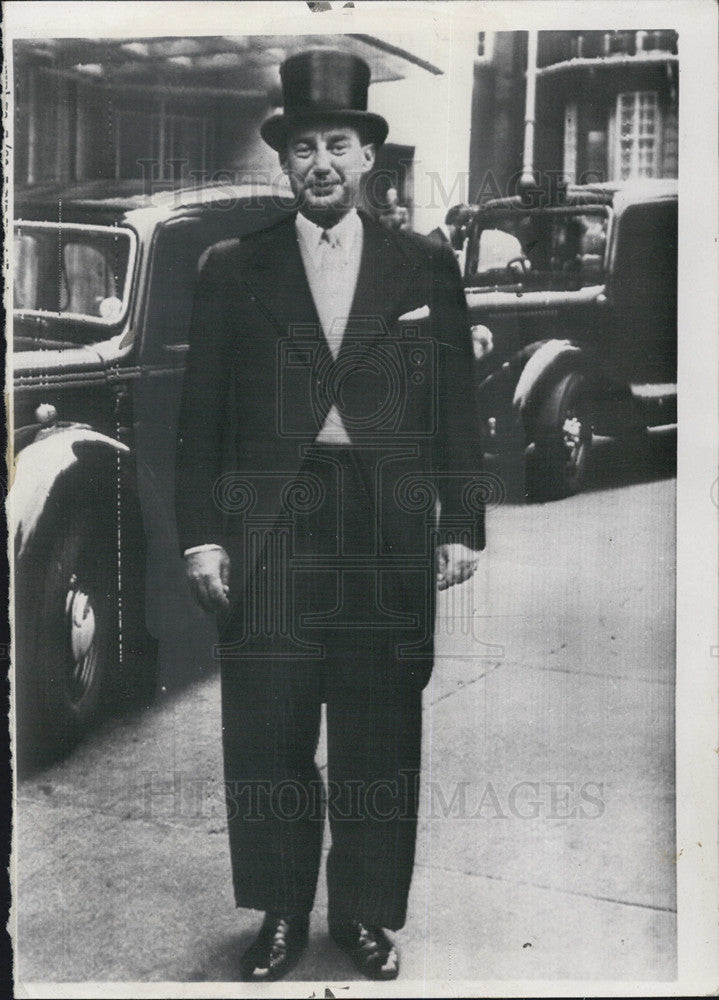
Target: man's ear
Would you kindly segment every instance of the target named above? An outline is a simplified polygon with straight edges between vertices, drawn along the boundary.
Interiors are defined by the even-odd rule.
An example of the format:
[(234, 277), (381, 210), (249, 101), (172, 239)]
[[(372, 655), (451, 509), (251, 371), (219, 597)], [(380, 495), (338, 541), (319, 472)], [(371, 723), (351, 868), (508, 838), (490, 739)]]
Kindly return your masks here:
[(376, 156), (376, 148), (374, 143), (370, 143), (362, 145), (362, 172), (365, 173), (372, 169), (374, 165)]

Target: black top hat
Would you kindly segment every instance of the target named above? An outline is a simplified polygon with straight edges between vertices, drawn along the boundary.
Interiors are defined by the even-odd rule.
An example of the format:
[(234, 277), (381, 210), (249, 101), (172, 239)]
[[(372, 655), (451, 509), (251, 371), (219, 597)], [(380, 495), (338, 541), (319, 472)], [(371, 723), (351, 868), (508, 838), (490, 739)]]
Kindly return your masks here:
[(331, 121), (337, 119), (350, 123), (361, 130), (367, 141), (380, 145), (388, 135), (388, 124), (384, 118), (367, 110), (367, 96), (370, 79), (370, 69), (365, 61), (352, 53), (329, 49), (313, 49), (291, 56), (280, 67), (285, 113), (273, 115), (262, 124), (260, 132), (264, 140), (277, 151), (282, 151), (286, 136), (290, 128), (319, 119)]

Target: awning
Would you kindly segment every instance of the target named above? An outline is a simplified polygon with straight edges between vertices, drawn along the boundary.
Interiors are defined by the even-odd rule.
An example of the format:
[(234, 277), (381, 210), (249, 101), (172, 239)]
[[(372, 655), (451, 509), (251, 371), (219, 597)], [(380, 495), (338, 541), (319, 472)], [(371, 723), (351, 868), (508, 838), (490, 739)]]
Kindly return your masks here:
[(293, 35), (171, 37), (94, 39), (68, 38), (16, 40), (15, 53), (18, 62), (46, 68), (66, 78), (111, 88), (165, 90), (172, 92), (187, 90), (231, 96), (266, 98), (268, 94), (279, 102), (280, 89), (279, 66), (287, 56), (311, 47), (331, 47), (350, 51), (364, 58), (371, 67), (373, 83), (405, 79), (409, 67), (419, 67), (433, 74), (441, 74), (442, 70), (408, 51), (376, 36), (353, 34), (338, 35)]

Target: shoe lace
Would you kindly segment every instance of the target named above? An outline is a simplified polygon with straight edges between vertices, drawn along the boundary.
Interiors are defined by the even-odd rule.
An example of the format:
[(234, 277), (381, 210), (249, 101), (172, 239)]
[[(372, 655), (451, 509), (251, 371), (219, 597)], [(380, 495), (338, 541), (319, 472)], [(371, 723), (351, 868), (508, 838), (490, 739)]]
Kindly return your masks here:
[(373, 961), (380, 958), (383, 962), (392, 957), (395, 951), (394, 947), (381, 930), (369, 928), (360, 923), (358, 926), (358, 939), (359, 949), (364, 954), (367, 961)]
[(289, 929), (289, 923), (282, 918), (278, 923), (273, 935), (272, 944), (272, 956), (271, 960), (273, 963), (280, 959), (285, 953), (287, 949), (287, 933)]

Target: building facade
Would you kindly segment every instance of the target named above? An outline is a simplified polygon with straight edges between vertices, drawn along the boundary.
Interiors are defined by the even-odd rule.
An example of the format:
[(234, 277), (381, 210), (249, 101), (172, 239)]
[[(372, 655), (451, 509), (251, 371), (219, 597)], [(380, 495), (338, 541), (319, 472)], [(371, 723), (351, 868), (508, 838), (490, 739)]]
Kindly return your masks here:
[[(674, 178), (678, 176), (678, 35), (673, 30), (639, 30), (635, 31), (539, 32), (537, 48), (534, 167), (540, 181), (560, 177), (571, 183), (624, 180), (647, 177)], [(479, 33), (475, 63), (469, 186), (472, 201), (479, 202), (499, 194), (514, 193), (522, 164), (528, 49), (526, 32)]]
[[(124, 39), (33, 39), (14, 42), (15, 123), (13, 141), (15, 188), (94, 184), (100, 189), (113, 180), (143, 190), (211, 182), (286, 184), (275, 153), (260, 138), (259, 125), (282, 104), (279, 69), (284, 58), (305, 47), (324, 46), (347, 49), (364, 58), (371, 66), (370, 108), (388, 116), (390, 139), (379, 151), (375, 170), (366, 187), (366, 205), (380, 208), (389, 188), (420, 230), (438, 222), (428, 208), (427, 179), (465, 170), (469, 138), (469, 103), (466, 97), (455, 109), (462, 117), (451, 133), (461, 138), (448, 168), (446, 152), (451, 143), (440, 131), (447, 131), (447, 67), (415, 53), (410, 32), (404, 46), (371, 35), (251, 36)], [(439, 207), (442, 219), (448, 206)], [(418, 128), (418, 115), (426, 127)]]

